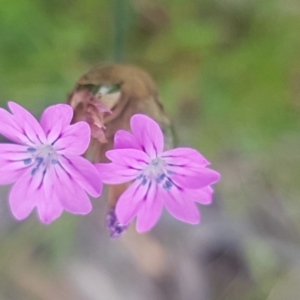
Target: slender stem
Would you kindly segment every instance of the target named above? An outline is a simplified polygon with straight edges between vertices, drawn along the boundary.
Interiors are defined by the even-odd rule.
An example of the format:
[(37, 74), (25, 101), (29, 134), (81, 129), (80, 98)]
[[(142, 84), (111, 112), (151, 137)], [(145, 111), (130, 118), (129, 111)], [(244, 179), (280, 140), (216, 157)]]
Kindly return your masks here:
[(114, 33), (115, 37), (114, 42), (114, 61), (119, 62), (123, 60), (123, 54), (124, 34), (124, 24), (125, 20), (124, 15), (124, 2), (127, 0), (114, 0), (115, 4), (115, 28)]

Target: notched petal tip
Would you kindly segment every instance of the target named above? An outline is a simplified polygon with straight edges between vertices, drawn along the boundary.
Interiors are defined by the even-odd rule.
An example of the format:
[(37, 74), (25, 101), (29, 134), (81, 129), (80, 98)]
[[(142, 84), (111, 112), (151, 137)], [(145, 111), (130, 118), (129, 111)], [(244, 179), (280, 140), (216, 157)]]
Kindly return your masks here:
[[(220, 177), (219, 173), (213, 170), (203, 167), (205, 168), (200, 168), (195, 170), (191, 169), (187, 169), (179, 168), (175, 169), (175, 168), (171, 169), (172, 168), (168, 168), (175, 171), (174, 172), (171, 177), (174, 182), (179, 186), (182, 188), (195, 189), (200, 189), (206, 187), (215, 183), (219, 181)], [(179, 173), (174, 173), (177, 172)]]
[(44, 225), (50, 225), (54, 220), (50, 218), (46, 217), (45, 218), (40, 216), (39, 217), (40, 222)]
[(130, 120), (131, 126), (131, 127), (135, 127), (135, 125), (140, 124), (142, 124), (144, 122), (148, 122), (156, 124), (156, 122), (146, 115), (144, 114), (136, 114), (132, 116)]
[(50, 106), (45, 109), (41, 117), (41, 123), (60, 123), (60, 127), (62, 128), (70, 124), (71, 121), (73, 117), (73, 110), (70, 105), (66, 104), (62, 104), (58, 103), (60, 104), (55, 104)]
[(146, 225), (143, 223), (141, 223), (137, 221), (136, 225), (136, 229), (137, 233), (143, 234), (151, 231), (156, 224)]
[(13, 101), (8, 101), (8, 106), (13, 115), (17, 115), (19, 117), (24, 117), (26, 120), (28, 117), (28, 116), (32, 119), (34, 119), (34, 122), (37, 122), (33, 115), (25, 108), (17, 103)]
[(136, 114), (131, 117), (130, 122), (132, 132), (138, 144), (142, 145), (143, 150), (151, 157), (153, 158), (161, 154), (163, 150), (164, 144), (164, 139), (162, 131), (158, 123), (149, 117), (145, 115), (140, 114)]
[(85, 121), (81, 121), (74, 124), (68, 126), (63, 130), (59, 139), (55, 142), (54, 146), (57, 151), (62, 154), (71, 155), (82, 155), (87, 149), (89, 145), (90, 141), (90, 136), (91, 132), (90, 127)]
[(187, 198), (184, 192), (176, 189), (172, 192), (167, 192), (164, 201), (164, 205), (167, 210), (171, 215), (177, 219), (186, 223), (193, 224), (195, 225), (200, 223), (200, 213), (194, 201), (185, 199)]
[(203, 205), (209, 205), (213, 202), (213, 198), (214, 190), (209, 186), (199, 190), (190, 190), (191, 194), (190, 195), (191, 197), (194, 201)]
[(69, 114), (70, 113), (73, 117), (73, 111), (72, 107), (68, 104), (64, 103), (57, 103), (59, 104), (55, 104), (51, 106), (58, 108), (59, 109), (64, 109), (67, 113), (67, 110)]
[(136, 226), (136, 232), (140, 234), (143, 234), (148, 232), (151, 231), (152, 227), (150, 228), (144, 229), (146, 228), (140, 228), (137, 224)]
[(119, 130), (115, 133), (114, 140), (114, 149), (131, 149), (129, 148), (135, 149), (142, 150), (141, 145), (139, 145), (134, 136), (132, 133), (124, 130)]
[(23, 136), (24, 134), (28, 144), (33, 144), (31, 143), (38, 144), (42, 143), (43, 144), (47, 142), (45, 133), (42, 127), (38, 121), (36, 119), (27, 109), (16, 103), (9, 100), (8, 105), (8, 106), (12, 113), (13, 114), (12, 119), (15, 124), (16, 124), (18, 128), (19, 126), (20, 132)]
[(31, 213), (29, 213), (29, 214), (25, 216), (23, 215), (19, 215), (17, 211), (15, 211), (11, 206), (11, 213), (13, 217), (15, 220), (20, 222), (21, 221), (25, 220)]
[(221, 174), (218, 172), (214, 170), (210, 169), (207, 169), (211, 171), (211, 176), (213, 180), (212, 184), (214, 184), (219, 181), (220, 181), (221, 177)]
[(11, 100), (10, 99), (7, 103), (8, 106), (11, 111), (16, 107), (22, 107), (20, 105), (15, 102)]

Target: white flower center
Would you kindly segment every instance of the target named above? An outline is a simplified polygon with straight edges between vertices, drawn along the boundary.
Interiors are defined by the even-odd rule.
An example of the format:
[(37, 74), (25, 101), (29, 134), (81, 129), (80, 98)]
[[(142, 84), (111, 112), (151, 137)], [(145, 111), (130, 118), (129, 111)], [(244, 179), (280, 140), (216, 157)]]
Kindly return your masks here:
[(144, 185), (152, 181), (154, 181), (159, 185), (160, 183), (165, 190), (170, 190), (170, 189), (173, 185), (172, 181), (170, 180), (169, 175), (167, 171), (165, 166), (165, 162), (160, 158), (154, 158), (143, 171), (137, 178), (137, 179), (141, 179), (141, 184)]
[(29, 157), (25, 159), (24, 160), (24, 164), (27, 165), (32, 165), (33, 167), (31, 174), (33, 177), (38, 171), (42, 171), (44, 175), (45, 174), (49, 165), (53, 165), (58, 163), (56, 151), (51, 145), (43, 145), (35, 148), (31, 147), (30, 146), (27, 150)]

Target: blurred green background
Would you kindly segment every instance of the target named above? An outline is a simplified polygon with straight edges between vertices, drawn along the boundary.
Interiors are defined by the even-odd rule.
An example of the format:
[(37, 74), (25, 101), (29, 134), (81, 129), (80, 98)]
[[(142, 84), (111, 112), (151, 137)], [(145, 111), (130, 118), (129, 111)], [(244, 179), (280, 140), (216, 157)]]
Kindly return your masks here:
[[(174, 123), (181, 144), (197, 147), (213, 164), (213, 168), (221, 172), (222, 180), (216, 187), (216, 206), (203, 209), (203, 222), (197, 228), (166, 219), (149, 235), (150, 242), (130, 233), (125, 241), (110, 242), (103, 228), (105, 205), (83, 219), (65, 215), (49, 227), (41, 226), (35, 217), (18, 224), (12, 218), (7, 207), (0, 209), (0, 299), (193, 299), (241, 299), (300, 300), (300, 289), (297, 285), (300, 279), (300, 38), (300, 2), (295, 0), (156, 0), (105, 0), (52, 0), (0, 0), (0, 106), (5, 106), (7, 100), (14, 100), (38, 115), (46, 105), (64, 101), (78, 78), (97, 62), (113, 62), (119, 56), (125, 62), (135, 64), (149, 72), (157, 84), (161, 100)], [(153, 274), (143, 267), (148, 243), (166, 253), (164, 261), (176, 261), (160, 276)], [(135, 281), (128, 281), (128, 275), (142, 282), (134, 291)], [(3, 204), (7, 202), (7, 187), (2, 192)], [(199, 249), (204, 248), (211, 254), (205, 255)], [(182, 273), (188, 282), (177, 278)], [(188, 270), (189, 263), (199, 266)], [(213, 274), (217, 269), (224, 277)], [(132, 265), (125, 264), (129, 256)], [(224, 265), (218, 269), (215, 264)]]

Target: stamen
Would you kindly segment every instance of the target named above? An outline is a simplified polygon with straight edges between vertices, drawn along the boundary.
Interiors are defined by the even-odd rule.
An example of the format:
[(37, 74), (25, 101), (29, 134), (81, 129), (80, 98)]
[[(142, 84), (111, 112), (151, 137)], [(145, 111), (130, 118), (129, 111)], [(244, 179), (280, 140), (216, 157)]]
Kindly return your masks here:
[(156, 179), (156, 182), (159, 184), (160, 183), (164, 180), (165, 176), (165, 174), (164, 173), (160, 174)]
[(31, 174), (33, 176), (37, 173), (38, 169), (37, 168), (33, 168), (35, 169), (32, 169)]
[(141, 184), (144, 185), (147, 183), (147, 180), (145, 176), (144, 176), (142, 180)]
[(43, 163), (44, 159), (45, 158), (39, 156), (35, 158), (36, 161), (39, 167), (42, 163)]
[(136, 179), (138, 180), (143, 178), (144, 177), (143, 174), (139, 174), (139, 175)]
[(26, 150), (28, 151), (26, 152), (33, 153), (37, 150), (35, 148), (30, 147)]
[(171, 181), (170, 180), (166, 180), (163, 185), (163, 189), (166, 189), (164, 190), (169, 191), (173, 185)]
[(154, 159), (151, 163), (154, 167), (155, 165), (155, 167), (159, 165), (159, 160), (158, 159)]
[(29, 165), (32, 161), (32, 159), (30, 158), (26, 158), (28, 159), (24, 159), (23, 161), (25, 165)]

